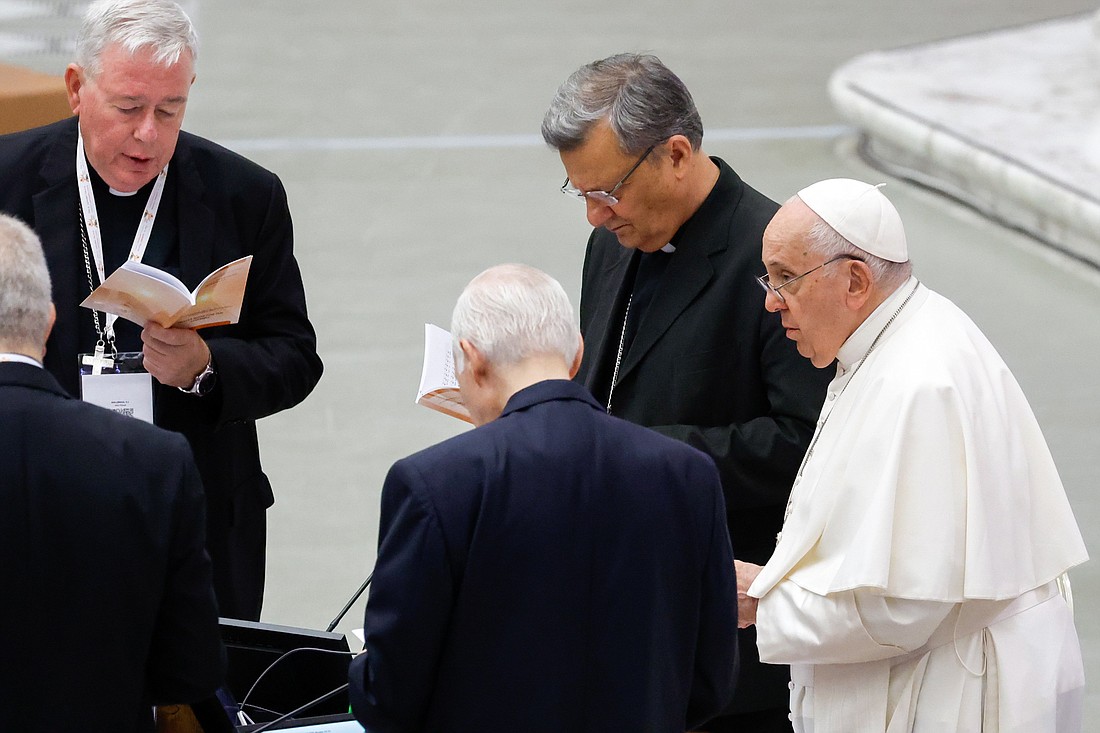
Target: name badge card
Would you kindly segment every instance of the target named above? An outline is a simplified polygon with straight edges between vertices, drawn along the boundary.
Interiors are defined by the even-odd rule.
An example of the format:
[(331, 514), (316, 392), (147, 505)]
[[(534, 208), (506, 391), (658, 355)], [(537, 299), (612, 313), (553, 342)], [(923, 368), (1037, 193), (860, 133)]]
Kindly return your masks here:
[(153, 423), (153, 396), (152, 377), (143, 367), (141, 352), (121, 352), (114, 356), (105, 358), (100, 354), (79, 354), (81, 396), (82, 400), (149, 423)]

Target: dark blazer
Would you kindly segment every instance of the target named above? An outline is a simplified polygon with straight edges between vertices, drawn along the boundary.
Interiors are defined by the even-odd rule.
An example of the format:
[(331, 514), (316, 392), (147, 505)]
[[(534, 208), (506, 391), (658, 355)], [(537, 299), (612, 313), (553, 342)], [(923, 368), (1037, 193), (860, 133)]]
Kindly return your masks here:
[[(307, 316), (303, 284), (293, 252), (291, 221), (283, 186), (275, 175), (238, 155), (201, 138), (181, 132), (168, 174), (176, 181), (180, 279), (192, 289), (216, 267), (246, 255), (254, 255), (239, 324), (199, 331), (210, 347), (219, 382), (214, 393), (201, 399), (158, 384), (155, 390), (155, 423), (183, 433), (191, 443), (207, 495), (211, 553), (215, 564), (215, 578), (224, 615), (245, 618), (259, 617), (259, 597), (238, 602), (236, 591), (242, 586), (257, 586), (255, 578), (232, 577), (223, 567), (222, 558), (232, 551), (223, 542), (228, 529), (241, 514), (261, 512), (273, 503), (272, 491), (260, 464), (255, 420), (291, 407), (307, 397), (321, 376), (322, 364), (316, 352), (316, 336)], [(45, 366), (71, 395), (79, 395), (77, 359), (81, 343), (95, 342), (91, 312), (78, 306), (89, 291), (79, 231), (75, 161), (77, 122), (75, 118), (0, 138), (0, 210), (26, 221), (41, 238), (52, 280), (52, 292), (58, 318), (46, 348)], [(245, 596), (262, 592), (262, 566), (258, 586)]]
[(4, 591), (0, 620), (0, 730), (34, 733), (153, 731), (150, 705), (191, 702), (211, 696), (224, 677), (225, 654), (220, 640), (209, 558), (204, 549), (204, 508), (202, 488), (186, 441), (180, 436), (69, 397), (48, 372), (26, 363), (0, 363), (0, 587)]
[(731, 695), (736, 673), (736, 593), (722, 495), (713, 463), (698, 451), (606, 415), (580, 385), (553, 379), (515, 393), (497, 420), (395, 463), (384, 483), (378, 558), (365, 615), (366, 653), (353, 660), (350, 676), (353, 711), (369, 731), (527, 732), (654, 731), (679, 733), (720, 711)]
[[(695, 446), (715, 459), (722, 480), (734, 553), (738, 559), (763, 564), (771, 556), (795, 472), (807, 449), (832, 371), (815, 369), (786, 337), (778, 316), (764, 310), (764, 291), (753, 279), (765, 271), (761, 261), (762, 233), (779, 206), (743, 182), (723, 160), (713, 158), (720, 170), (718, 181), (701, 207), (679, 230), (672, 241), (676, 248), (628, 351), (624, 354), (612, 400), (613, 414)], [(632, 283), (627, 275), (634, 252), (621, 246), (614, 234), (600, 227), (591, 234), (585, 259), (580, 304), (580, 324), (587, 348), (578, 377), (605, 405)], [(743, 632), (741, 678), (735, 710), (786, 706), (788, 699), (786, 669), (757, 662), (754, 629)]]

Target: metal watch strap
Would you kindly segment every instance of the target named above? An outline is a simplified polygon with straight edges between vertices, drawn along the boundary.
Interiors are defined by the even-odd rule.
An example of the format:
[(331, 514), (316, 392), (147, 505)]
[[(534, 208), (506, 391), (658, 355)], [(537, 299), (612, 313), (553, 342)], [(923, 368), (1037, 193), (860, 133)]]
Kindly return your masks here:
[(182, 392), (197, 396), (202, 396), (200, 389), (204, 381), (214, 374), (214, 371), (211, 357), (202, 371), (196, 376), (191, 388), (177, 387)]

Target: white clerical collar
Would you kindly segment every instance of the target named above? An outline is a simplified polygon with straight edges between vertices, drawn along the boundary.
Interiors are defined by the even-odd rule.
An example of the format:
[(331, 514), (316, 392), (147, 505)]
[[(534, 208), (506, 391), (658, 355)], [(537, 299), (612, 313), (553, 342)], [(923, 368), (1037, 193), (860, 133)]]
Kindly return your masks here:
[(667, 253), (672, 253), (676, 251), (676, 247), (670, 243), (669, 243), (660, 248), (660, 251)]
[(117, 197), (129, 197), (133, 196), (138, 193), (138, 190), (130, 192), (125, 192), (117, 190), (109, 186), (108, 189), (109, 193)]
[(917, 283), (915, 277), (911, 276), (907, 282), (897, 289), (879, 305), (847, 339), (836, 354), (842, 372), (846, 371), (866, 355), (874, 340), (881, 332), (900, 304), (913, 290)]
[(22, 354), (14, 353), (0, 352), (0, 362), (19, 362), (29, 364), (41, 368), (43, 367), (42, 363), (28, 356)]

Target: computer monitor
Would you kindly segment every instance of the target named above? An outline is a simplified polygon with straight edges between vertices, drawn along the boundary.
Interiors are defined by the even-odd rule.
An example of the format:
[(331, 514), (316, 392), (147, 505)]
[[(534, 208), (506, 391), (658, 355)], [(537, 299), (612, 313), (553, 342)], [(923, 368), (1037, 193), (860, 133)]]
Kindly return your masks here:
[[(345, 636), (340, 633), (223, 618), (219, 622), (228, 657), (227, 687), (233, 703), (241, 707), (251, 720), (257, 723), (270, 721), (346, 684), (351, 652)], [(301, 712), (300, 716), (348, 715), (349, 706), (346, 691)]]

